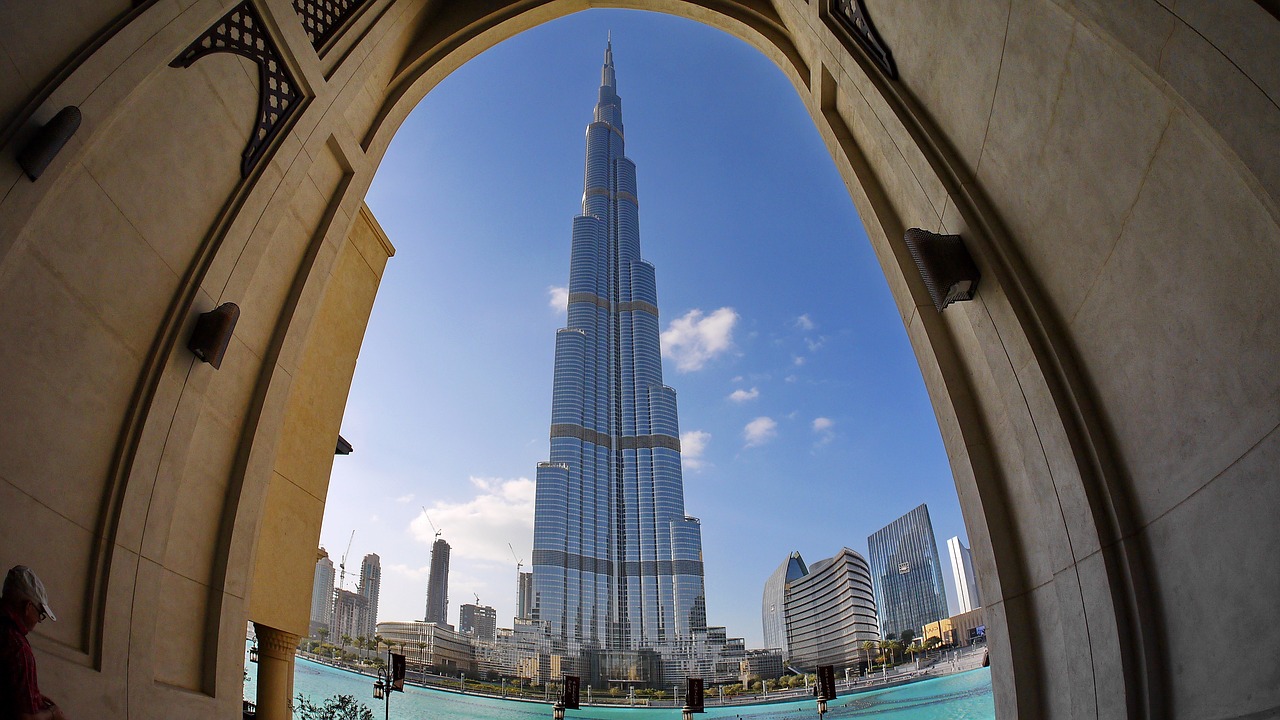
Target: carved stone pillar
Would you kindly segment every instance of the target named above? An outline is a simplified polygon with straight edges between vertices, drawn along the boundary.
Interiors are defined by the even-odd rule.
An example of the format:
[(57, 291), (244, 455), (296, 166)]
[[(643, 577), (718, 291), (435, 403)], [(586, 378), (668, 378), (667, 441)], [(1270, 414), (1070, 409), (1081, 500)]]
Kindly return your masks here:
[(258, 640), (259, 659), (256, 706), (258, 719), (263, 720), (291, 720), (291, 702), (293, 691), (294, 653), (300, 641), (300, 636), (280, 630), (255, 622), (254, 625)]

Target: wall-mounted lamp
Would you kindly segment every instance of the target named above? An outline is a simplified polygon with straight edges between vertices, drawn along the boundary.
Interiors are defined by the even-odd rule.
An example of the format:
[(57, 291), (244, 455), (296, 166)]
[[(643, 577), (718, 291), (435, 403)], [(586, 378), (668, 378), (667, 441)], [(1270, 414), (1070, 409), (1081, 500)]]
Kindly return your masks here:
[(38, 130), (18, 153), (17, 160), (30, 180), (35, 182), (79, 128), (82, 118), (79, 108), (75, 106), (67, 106), (62, 109), (47, 123)]
[(203, 361), (212, 365), (214, 369), (218, 369), (228, 346), (240, 313), (238, 306), (233, 302), (224, 303), (213, 310), (200, 315), (188, 344), (188, 349)]
[(936, 308), (940, 312), (948, 305), (954, 302), (973, 299), (981, 274), (959, 235), (940, 235), (917, 228), (911, 228), (905, 232), (904, 240), (926, 286), (928, 292)]
[(258, 646), (256, 640), (255, 641), (254, 645), (250, 648), (249, 653), (249, 661), (252, 663), (258, 663), (260, 659)]
[(350, 442), (345, 439), (339, 434), (336, 445), (335, 455), (350, 455), (353, 451), (353, 447)]

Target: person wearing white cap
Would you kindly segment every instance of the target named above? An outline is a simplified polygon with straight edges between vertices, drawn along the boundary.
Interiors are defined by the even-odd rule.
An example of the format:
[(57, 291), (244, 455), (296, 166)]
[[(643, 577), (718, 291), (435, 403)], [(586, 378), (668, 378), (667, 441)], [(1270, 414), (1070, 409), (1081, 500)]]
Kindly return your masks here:
[(0, 720), (66, 720), (63, 712), (52, 700), (40, 693), (37, 683), (35, 659), (26, 636), (36, 625), (46, 619), (57, 620), (48, 603), (47, 594), (42, 582), (30, 568), (19, 565), (10, 569), (4, 580), (3, 593), (0, 597)]

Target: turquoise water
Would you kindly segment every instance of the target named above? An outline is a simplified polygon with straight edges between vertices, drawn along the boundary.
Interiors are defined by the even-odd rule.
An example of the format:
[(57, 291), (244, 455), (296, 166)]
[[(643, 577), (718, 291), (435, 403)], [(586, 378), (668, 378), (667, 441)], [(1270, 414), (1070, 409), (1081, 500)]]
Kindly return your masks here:
[[(843, 696), (830, 703), (826, 718), (873, 718), (891, 720), (994, 720), (995, 714), (989, 669), (981, 669), (888, 689)], [(453, 720), (548, 720), (551, 716), (551, 706), (541, 703), (508, 701), (407, 686), (406, 692), (392, 694), (390, 713), (392, 719), (417, 720), (446, 718)], [(296, 664), (294, 691), (317, 703), (328, 697), (340, 694), (351, 695), (375, 711), (375, 718), (383, 718), (382, 702), (372, 698), (372, 678), (298, 658)], [(806, 699), (764, 705), (719, 707), (711, 704), (701, 718), (738, 718), (758, 720), (809, 720), (817, 717), (814, 700)], [(566, 712), (566, 720), (674, 720), (680, 718), (680, 709), (666, 708), (649, 709), (585, 707)], [(246, 687), (246, 697), (252, 698), (255, 691), (252, 674), (257, 666), (251, 666), (251, 678)]]

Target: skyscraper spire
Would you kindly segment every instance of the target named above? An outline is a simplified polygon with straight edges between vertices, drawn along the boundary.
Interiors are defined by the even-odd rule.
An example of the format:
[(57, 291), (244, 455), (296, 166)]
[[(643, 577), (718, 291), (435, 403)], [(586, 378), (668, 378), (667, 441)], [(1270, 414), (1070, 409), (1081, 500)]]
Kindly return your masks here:
[(611, 32), (607, 42), (604, 60), (604, 65), (602, 69), (602, 80), (601, 85), (605, 87), (616, 88), (616, 80), (614, 68), (611, 44)]

